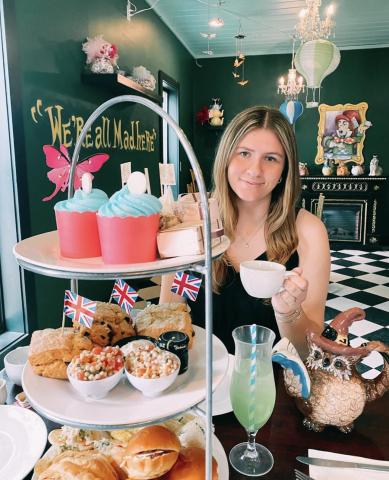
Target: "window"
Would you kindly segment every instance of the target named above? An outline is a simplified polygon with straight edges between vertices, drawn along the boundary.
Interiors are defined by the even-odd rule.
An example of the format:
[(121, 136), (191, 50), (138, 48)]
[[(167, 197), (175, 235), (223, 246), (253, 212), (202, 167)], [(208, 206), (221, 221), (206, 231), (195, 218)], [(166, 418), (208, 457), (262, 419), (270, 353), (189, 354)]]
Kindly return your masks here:
[(21, 239), (16, 179), (15, 156), (10, 97), (8, 71), (3, 2), (0, 1), (0, 138), (0, 205), (7, 207), (0, 208), (0, 224), (8, 227), (0, 229), (0, 353), (4, 354), (8, 346), (13, 345), (22, 338), (27, 330), (25, 323), (24, 306), (24, 277), (15, 260), (12, 251), (12, 246)]
[[(175, 199), (179, 192), (179, 175), (180, 171), (179, 150), (179, 142), (175, 133), (165, 120), (162, 120), (162, 161), (164, 163), (172, 163), (175, 165), (176, 183), (172, 190)], [(179, 84), (174, 80), (163, 72), (159, 71), (159, 90), (163, 100), (162, 108), (179, 124)]]
[(3, 296), (2, 285), (1, 268), (0, 271), (0, 334), (4, 332), (5, 330), (4, 312), (3, 303)]

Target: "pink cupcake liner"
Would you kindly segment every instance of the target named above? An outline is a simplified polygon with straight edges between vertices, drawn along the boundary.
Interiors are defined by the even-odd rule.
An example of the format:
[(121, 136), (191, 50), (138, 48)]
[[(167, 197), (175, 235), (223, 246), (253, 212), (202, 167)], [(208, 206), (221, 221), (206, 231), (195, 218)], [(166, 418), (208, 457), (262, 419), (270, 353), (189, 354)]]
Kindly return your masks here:
[(139, 263), (155, 261), (157, 258), (157, 233), (159, 229), (159, 224), (160, 214), (152, 214), (152, 215), (136, 217), (110, 217), (97, 215), (98, 228), (99, 232), (103, 259), (104, 263), (112, 264), (127, 263)]
[(97, 257), (101, 256), (101, 249), (96, 216), (96, 212), (71, 212), (55, 210), (56, 221), (59, 237), (60, 252), (62, 256), (72, 258), (80, 258)]

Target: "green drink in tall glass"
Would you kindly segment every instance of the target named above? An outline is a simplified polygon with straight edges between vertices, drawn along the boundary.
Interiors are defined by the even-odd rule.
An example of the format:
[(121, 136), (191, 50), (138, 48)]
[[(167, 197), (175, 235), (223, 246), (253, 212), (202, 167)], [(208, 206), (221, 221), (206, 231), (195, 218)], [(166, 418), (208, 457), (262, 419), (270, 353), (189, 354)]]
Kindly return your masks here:
[(234, 368), (230, 386), (230, 398), (234, 413), (242, 426), (246, 429), (248, 436), (248, 441), (237, 445), (230, 451), (229, 457), (231, 465), (239, 472), (247, 476), (258, 476), (266, 474), (273, 466), (274, 461), (271, 452), (266, 448), (255, 441), (257, 432), (267, 421), (271, 415), (274, 407), (276, 394), (271, 355), (272, 355), (272, 346), (275, 339), (275, 333), (268, 328), (256, 325), (247, 325), (236, 328), (232, 333), (235, 344)]
[[(272, 365), (258, 360), (256, 367), (256, 378), (253, 392), (251, 392), (249, 383), (250, 367), (250, 360), (241, 360), (235, 367), (231, 380), (230, 391), (230, 398), (234, 413), (241, 425), (249, 431), (257, 431), (265, 424), (272, 414), (275, 402), (275, 386)], [(249, 413), (251, 401), (254, 406), (252, 413)], [(254, 400), (250, 399), (253, 394)]]

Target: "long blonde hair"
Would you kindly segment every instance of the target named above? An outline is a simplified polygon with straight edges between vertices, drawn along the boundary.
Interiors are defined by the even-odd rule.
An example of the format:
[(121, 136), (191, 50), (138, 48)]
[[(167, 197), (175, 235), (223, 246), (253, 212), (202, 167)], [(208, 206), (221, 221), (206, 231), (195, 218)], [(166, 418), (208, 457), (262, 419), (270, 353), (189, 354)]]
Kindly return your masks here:
[[(226, 235), (233, 240), (238, 218), (238, 211), (236, 203), (236, 196), (229, 184), (227, 170), (233, 154), (240, 140), (249, 132), (254, 129), (261, 128), (270, 130), (274, 132), (282, 145), (286, 155), (285, 164), (281, 182), (274, 188), (265, 227), (265, 235), (268, 260), (285, 264), (292, 254), (297, 249), (298, 241), (296, 226), (296, 204), (300, 195), (301, 185), (298, 167), (297, 147), (294, 133), (289, 123), (282, 113), (277, 110), (263, 106), (256, 106), (246, 109), (234, 117), (227, 127), (220, 141), (215, 159), (213, 171), (213, 196), (217, 199)], [(218, 293), (225, 280), (229, 263), (227, 254), (213, 262), (213, 290)]]

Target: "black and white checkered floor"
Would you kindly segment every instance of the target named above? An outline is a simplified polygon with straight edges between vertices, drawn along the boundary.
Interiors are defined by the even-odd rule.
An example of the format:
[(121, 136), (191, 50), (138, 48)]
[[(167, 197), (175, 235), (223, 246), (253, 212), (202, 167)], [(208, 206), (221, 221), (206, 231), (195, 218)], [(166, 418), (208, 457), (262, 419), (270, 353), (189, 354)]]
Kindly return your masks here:
[[(354, 323), (349, 330), (349, 338), (351, 346), (356, 347), (365, 342), (373, 340), (381, 340), (389, 345), (389, 251), (379, 251), (369, 252), (357, 250), (342, 250), (338, 251), (331, 251), (331, 271), (330, 282), (326, 306), (325, 318), (327, 322), (334, 318), (338, 313), (352, 307), (359, 307), (366, 311), (366, 319)], [(373, 352), (359, 364), (358, 369), (365, 378), (375, 378), (383, 368), (383, 359), (379, 353)]]

